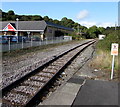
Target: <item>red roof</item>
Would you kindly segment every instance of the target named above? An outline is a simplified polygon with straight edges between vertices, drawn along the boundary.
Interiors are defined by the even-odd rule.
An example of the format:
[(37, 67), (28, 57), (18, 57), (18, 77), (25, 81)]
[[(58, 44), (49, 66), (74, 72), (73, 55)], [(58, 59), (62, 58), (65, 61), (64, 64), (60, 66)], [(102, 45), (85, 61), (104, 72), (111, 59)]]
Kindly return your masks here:
[(2, 30), (7, 31), (16, 31), (16, 30), (10, 23)]

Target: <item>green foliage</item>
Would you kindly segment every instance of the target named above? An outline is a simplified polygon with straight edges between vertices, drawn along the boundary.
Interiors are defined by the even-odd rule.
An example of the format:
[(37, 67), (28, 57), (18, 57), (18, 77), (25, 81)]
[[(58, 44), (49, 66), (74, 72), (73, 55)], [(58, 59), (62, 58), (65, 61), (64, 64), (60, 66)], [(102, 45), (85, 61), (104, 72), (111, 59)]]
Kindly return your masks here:
[(82, 36), (75, 33), (71, 33), (73, 34), (69, 34), (67, 35), (72, 36), (72, 39), (75, 40), (80, 40), (85, 37), (82, 37)]
[(93, 26), (89, 28), (88, 31), (88, 36), (89, 34), (88, 38), (98, 38), (98, 35), (102, 32), (100, 32), (99, 28), (95, 27), (97, 26)]
[(55, 19), (54, 22), (56, 24), (60, 24), (59, 20)]
[[(105, 39), (99, 41), (97, 45), (98, 49), (100, 49), (104, 51), (110, 51), (111, 49), (111, 44), (114, 43), (119, 43), (120, 39), (119, 38), (120, 35), (119, 34), (120, 29), (119, 31), (114, 31), (116, 30), (112, 31), (114, 30), (110, 31), (111, 32), (107, 34)], [(106, 31), (105, 30), (105, 32), (106, 32)]]
[(13, 10), (9, 10), (7, 14), (8, 14), (8, 16), (12, 15), (16, 15), (15, 14)]
[(28, 16), (23, 15), (21, 18), (18, 18), (22, 20), (20, 21), (28, 21)]
[(105, 28), (104, 27), (100, 27), (97, 29), (101, 32), (99, 33), (103, 33), (105, 30)]
[(75, 23), (72, 19), (68, 19), (65, 17), (61, 19), (61, 23), (60, 24), (67, 27), (73, 28), (74, 27), (74, 23)]
[[(95, 58), (95, 62), (94, 60), (95, 65), (93, 66), (100, 68), (111, 70), (111, 65), (112, 57), (110, 52), (111, 50), (111, 45), (112, 43), (116, 43), (120, 44), (120, 29), (115, 30), (115, 27), (114, 29), (112, 28), (107, 29), (109, 28), (107, 28), (103, 33), (103, 34), (107, 34), (106, 35), (105, 39), (98, 41), (97, 46), (97, 52), (98, 58)], [(118, 71), (119, 68), (117, 67), (119, 67), (118, 64), (119, 66), (118, 57), (116, 57), (115, 60), (115, 65), (114, 70), (117, 71)], [(119, 54), (120, 52), (120, 47), (119, 49)]]
[(34, 15), (32, 19), (34, 21), (35, 20), (36, 21), (43, 20), (43, 18), (42, 17), (38, 15)]
[(44, 16), (43, 18), (45, 21), (49, 21), (49, 17), (48, 16)]

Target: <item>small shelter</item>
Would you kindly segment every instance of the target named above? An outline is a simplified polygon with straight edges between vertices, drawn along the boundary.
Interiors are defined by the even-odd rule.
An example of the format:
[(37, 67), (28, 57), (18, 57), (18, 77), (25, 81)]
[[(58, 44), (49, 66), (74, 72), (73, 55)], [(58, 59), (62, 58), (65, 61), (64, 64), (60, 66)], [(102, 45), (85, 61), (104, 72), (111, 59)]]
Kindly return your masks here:
[(106, 35), (99, 34), (99, 40), (103, 40), (106, 36)]

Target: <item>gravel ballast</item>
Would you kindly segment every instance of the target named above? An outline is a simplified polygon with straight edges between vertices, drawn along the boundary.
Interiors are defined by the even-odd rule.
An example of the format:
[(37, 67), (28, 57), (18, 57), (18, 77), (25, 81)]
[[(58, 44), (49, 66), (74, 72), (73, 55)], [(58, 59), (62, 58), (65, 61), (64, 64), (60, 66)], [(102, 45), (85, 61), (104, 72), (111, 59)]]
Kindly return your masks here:
[(41, 65), (47, 61), (52, 59), (53, 57), (58, 55), (64, 52), (85, 42), (89, 40), (84, 40), (82, 41), (77, 41), (70, 44), (69, 44), (58, 46), (41, 51), (39, 51), (28, 53), (27, 54), (16, 57), (13, 57), (9, 59), (4, 58), (2, 61), (3, 62), (2, 65), (3, 66), (2, 69), (2, 87), (0, 87), (1, 88), (6, 86), (19, 78), (24, 75), (39, 67)]

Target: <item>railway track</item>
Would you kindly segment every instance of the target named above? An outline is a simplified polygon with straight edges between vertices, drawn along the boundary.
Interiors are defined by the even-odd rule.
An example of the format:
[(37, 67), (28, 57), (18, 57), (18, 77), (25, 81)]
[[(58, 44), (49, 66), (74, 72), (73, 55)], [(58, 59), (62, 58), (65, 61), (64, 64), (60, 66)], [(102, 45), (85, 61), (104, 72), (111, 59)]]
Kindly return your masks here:
[(96, 40), (91, 40), (76, 47), (56, 57), (42, 66), (26, 75), (17, 80), (9, 85), (5, 87), (1, 90), (3, 95), (1, 99), (3, 103), (2, 106), (3, 107), (33, 107), (37, 100), (42, 94), (47, 86), (54, 82), (56, 77), (62, 72), (77, 55), (90, 45), (94, 43), (95, 41)]

